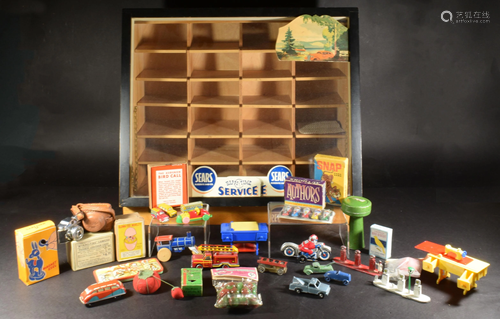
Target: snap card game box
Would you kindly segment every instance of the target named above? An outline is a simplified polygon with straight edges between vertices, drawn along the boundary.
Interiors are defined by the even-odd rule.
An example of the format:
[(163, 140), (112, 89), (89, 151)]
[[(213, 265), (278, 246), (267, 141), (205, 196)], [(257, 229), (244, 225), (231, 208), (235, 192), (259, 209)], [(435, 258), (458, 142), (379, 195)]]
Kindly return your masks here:
[(314, 158), (314, 179), (321, 180), (326, 182), (326, 203), (341, 205), (343, 199), (348, 196), (348, 158), (317, 154)]

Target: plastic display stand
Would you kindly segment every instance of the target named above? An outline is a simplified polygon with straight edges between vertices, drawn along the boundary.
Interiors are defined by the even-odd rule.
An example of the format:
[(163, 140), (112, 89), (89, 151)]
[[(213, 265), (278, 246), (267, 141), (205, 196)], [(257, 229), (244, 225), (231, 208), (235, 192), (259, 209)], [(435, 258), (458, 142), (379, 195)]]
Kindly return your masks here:
[(327, 205), (324, 209), (329, 209), (335, 212), (332, 222), (327, 224), (323, 222), (319, 222), (314, 220), (306, 221), (278, 218), (284, 206), (284, 202), (268, 202), (268, 223), (269, 227), (268, 240), (268, 257), (271, 258), (271, 243), (272, 225), (288, 225), (295, 226), (314, 225), (331, 226), (331, 232), (332, 236), (321, 240), (323, 242), (333, 242), (333, 237), (337, 237), (341, 240), (341, 245), (344, 245), (348, 248), (346, 252), (349, 252), (349, 232), (348, 221), (345, 215), (339, 206)]
[[(155, 249), (155, 245), (154, 238), (160, 234), (168, 233), (168, 228), (185, 228), (187, 232), (189, 229), (199, 228), (203, 228), (204, 235), (203, 244), (208, 244), (210, 236), (210, 219), (207, 221), (200, 221), (194, 222), (187, 224), (178, 224), (176, 221), (176, 216), (172, 217), (168, 222), (164, 223), (159, 222), (156, 218), (151, 218), (151, 220), (148, 231), (148, 245), (149, 257), (151, 257), (154, 249)], [(209, 204), (204, 204), (202, 208), (209, 212)], [(175, 209), (179, 212), (179, 208), (177, 206)]]

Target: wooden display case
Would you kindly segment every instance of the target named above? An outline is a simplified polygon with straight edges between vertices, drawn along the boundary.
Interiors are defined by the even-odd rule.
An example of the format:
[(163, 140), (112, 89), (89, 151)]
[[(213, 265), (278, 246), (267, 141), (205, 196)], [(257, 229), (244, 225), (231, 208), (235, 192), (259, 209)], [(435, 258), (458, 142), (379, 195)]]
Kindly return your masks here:
[[(148, 207), (147, 165), (186, 162), (188, 166), (188, 175), (199, 166), (208, 165), (215, 169), (219, 176), (264, 176), (273, 165), (286, 165), (295, 176), (309, 177), (313, 157), (318, 153), (348, 157), (350, 161), (350, 194), (361, 195), (361, 142), (359, 86), (358, 14), (356, 8), (289, 8), (285, 9), (249, 9), (243, 10), (217, 9), (215, 17), (207, 16), (206, 10), (192, 9), (187, 10), (125, 9), (123, 13), (122, 89), (121, 100), (120, 179), (120, 205), (127, 207)], [(301, 14), (333, 16), (348, 27), (349, 51), (349, 62), (307, 62), (281, 61), (277, 59), (275, 45), (279, 29)], [(276, 197), (256, 198), (202, 198), (212, 206), (264, 206), (270, 201), (281, 201)], [(337, 121), (344, 131), (333, 134), (302, 134), (297, 127), (321, 121)]]

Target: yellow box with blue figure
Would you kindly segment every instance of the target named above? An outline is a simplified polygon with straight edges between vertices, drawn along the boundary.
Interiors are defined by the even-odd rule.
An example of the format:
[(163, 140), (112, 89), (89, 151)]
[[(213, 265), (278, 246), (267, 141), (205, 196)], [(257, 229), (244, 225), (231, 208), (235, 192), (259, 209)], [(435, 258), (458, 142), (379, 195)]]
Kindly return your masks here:
[(19, 277), (27, 286), (57, 275), (59, 274), (59, 266), (57, 246), (57, 236), (55, 223), (49, 220), (40, 223), (17, 229), (15, 231), (17, 258)]

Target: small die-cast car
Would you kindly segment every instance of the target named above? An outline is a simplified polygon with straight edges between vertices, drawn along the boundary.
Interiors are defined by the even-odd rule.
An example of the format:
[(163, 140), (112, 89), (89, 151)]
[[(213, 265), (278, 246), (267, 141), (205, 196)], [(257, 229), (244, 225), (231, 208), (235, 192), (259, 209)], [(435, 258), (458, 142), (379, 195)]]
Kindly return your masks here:
[(310, 275), (314, 273), (325, 273), (333, 270), (332, 263), (326, 264), (327, 265), (322, 265), (318, 262), (313, 262), (312, 265), (306, 265), (303, 270), (306, 275)]
[(196, 209), (180, 214), (177, 216), (176, 221), (178, 224), (188, 224), (191, 222), (199, 221), (201, 220), (205, 221), (209, 220), (212, 216), (207, 210), (203, 209), (196, 208)]
[(350, 283), (351, 279), (351, 275), (347, 273), (341, 272), (343, 271), (339, 271), (331, 270), (333, 271), (329, 271), (324, 274), (324, 277), (327, 282), (329, 282), (332, 280), (340, 281), (341, 282), (345, 285), (347, 285)]
[(176, 215), (177, 211), (169, 205), (163, 203), (158, 205), (158, 207), (161, 209), (171, 217), (174, 217)]
[(261, 273), (263, 273), (267, 271), (281, 275), (285, 274), (287, 271), (287, 263), (288, 262), (264, 257), (260, 257), (257, 261), (258, 265), (257, 270)]
[(305, 279), (305, 278), (294, 277), (292, 282), (289, 286), (289, 289), (294, 291), (299, 294), (304, 293), (314, 294), (322, 298), (329, 294), (331, 287), (327, 284), (321, 283), (318, 278)]
[(151, 209), (151, 215), (159, 221), (163, 223), (164, 223), (169, 221), (169, 218), (162, 209), (156, 207)]
[(92, 303), (108, 299), (113, 298), (126, 294), (126, 290), (124, 286), (121, 281), (115, 279), (113, 280), (107, 281), (100, 283), (93, 284), (87, 287), (81, 294), (79, 298), (81, 302), (87, 306), (91, 306)]

